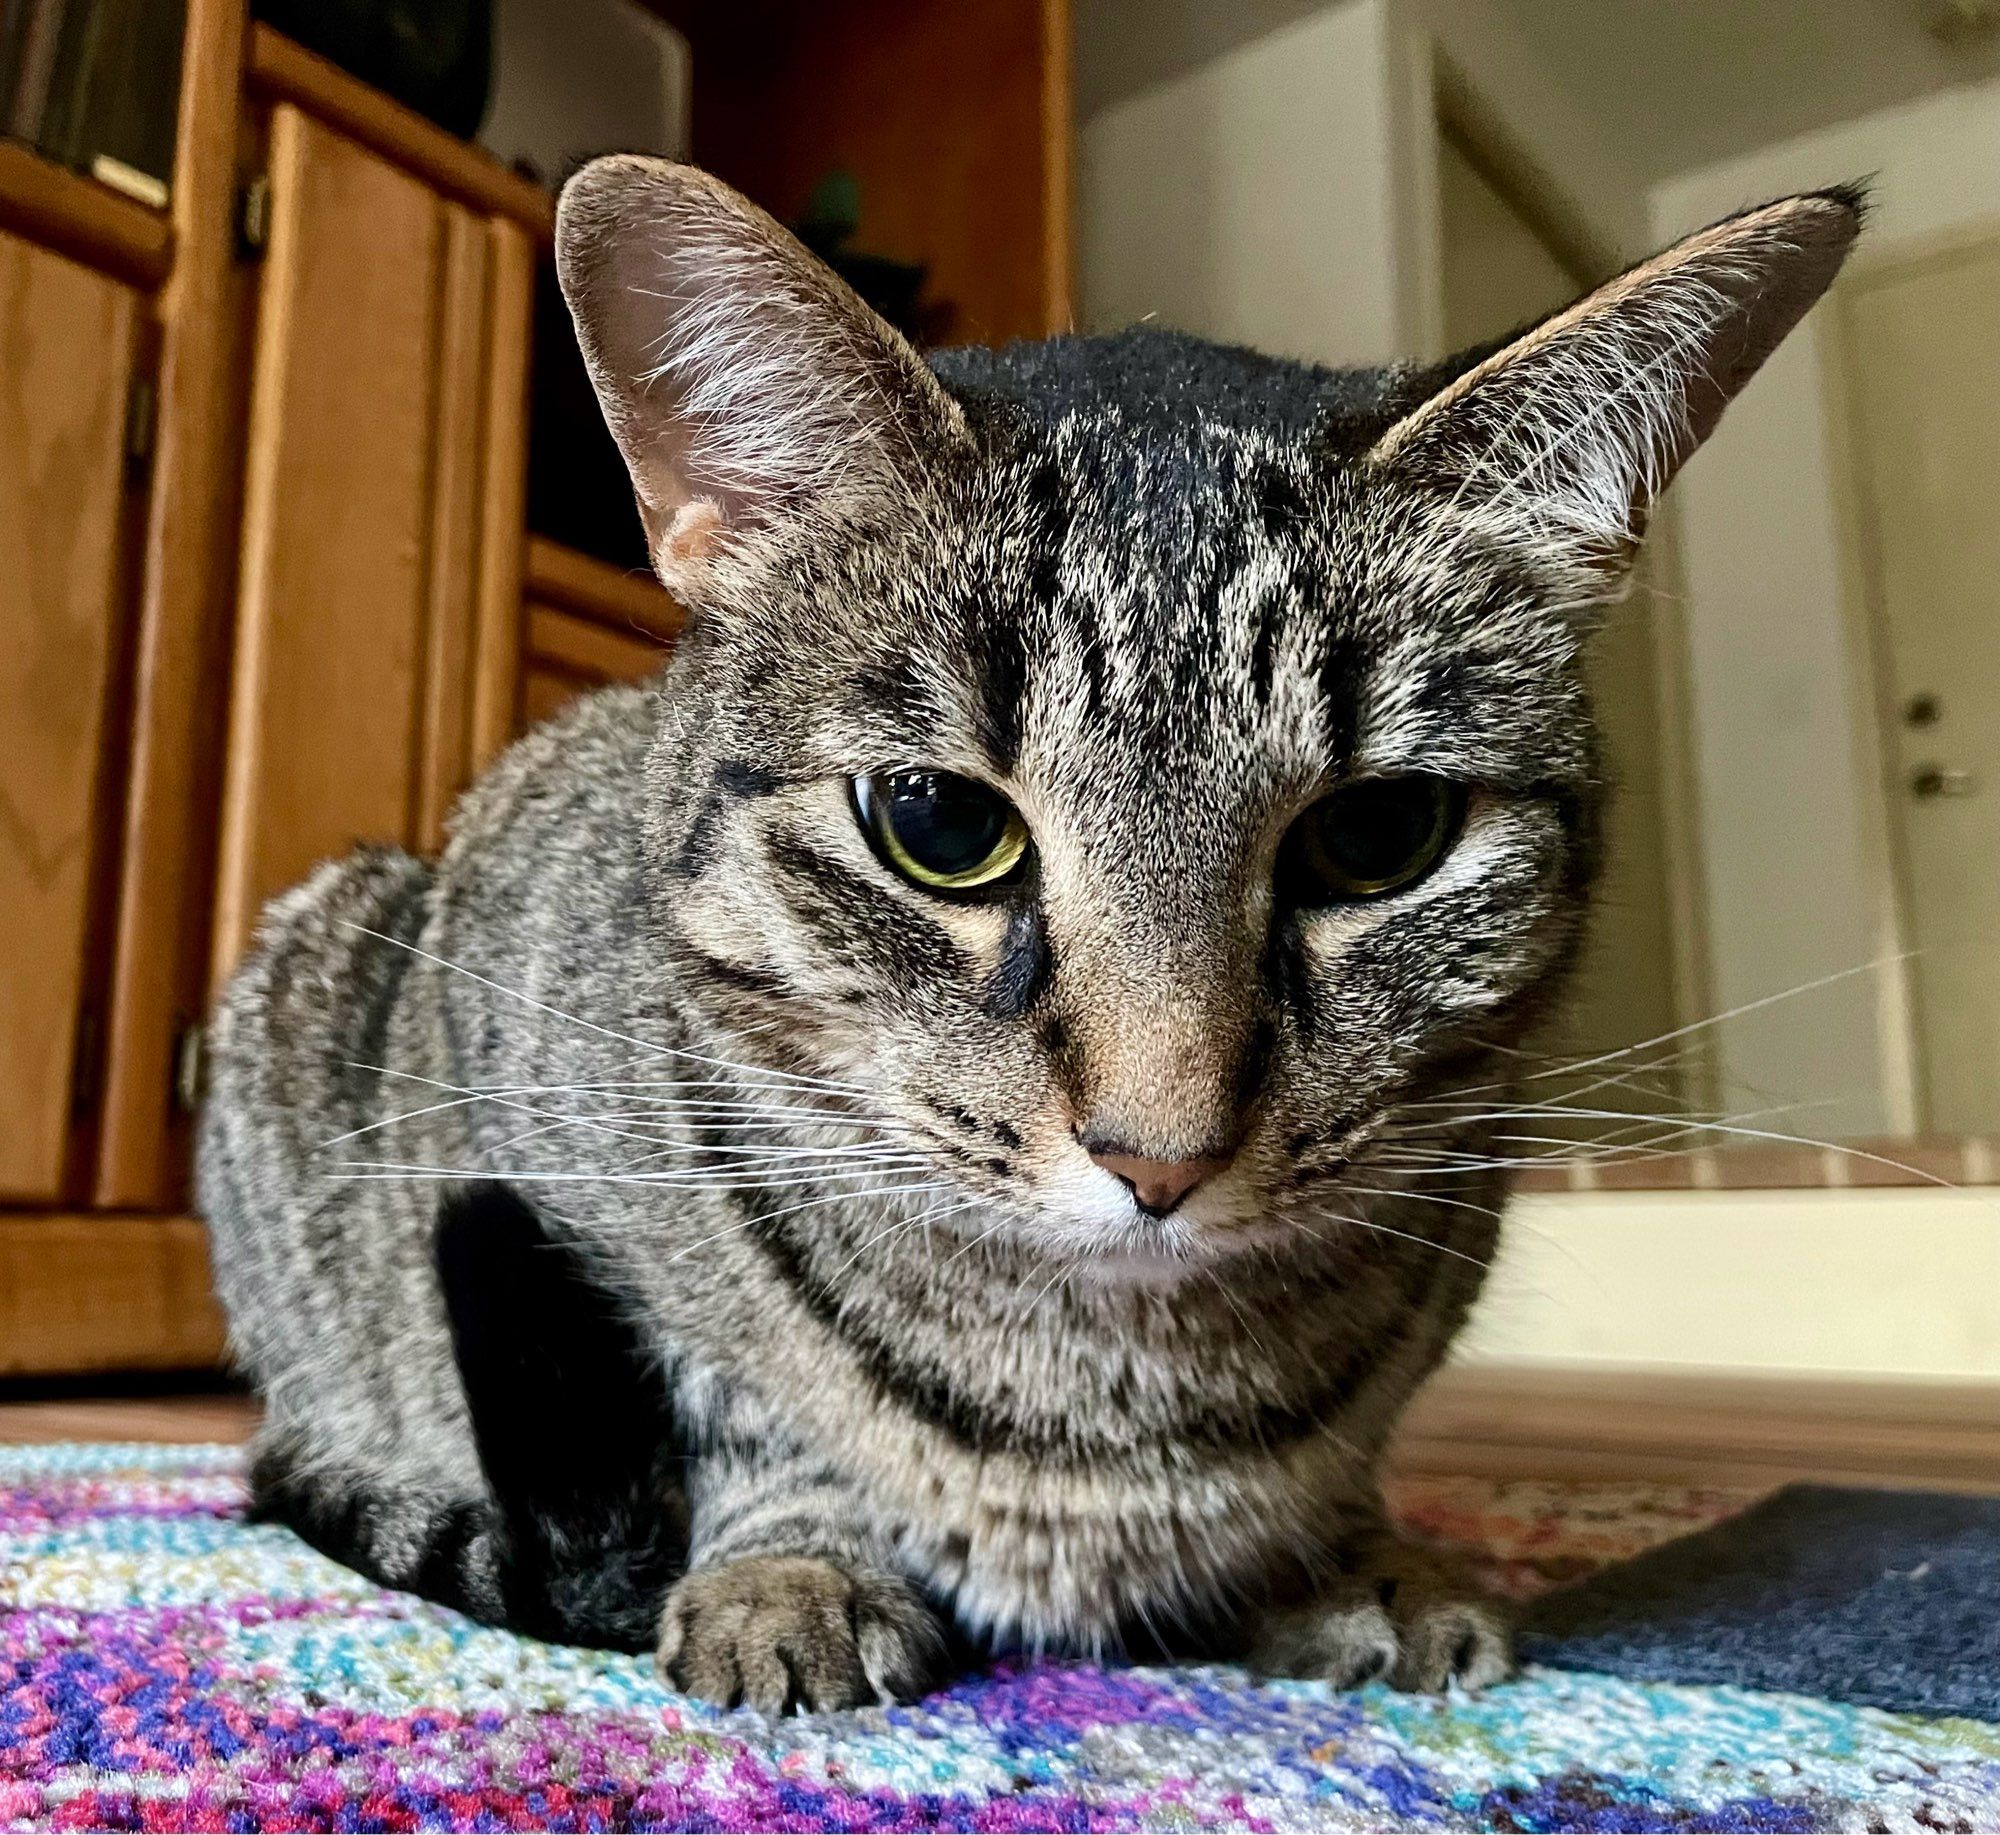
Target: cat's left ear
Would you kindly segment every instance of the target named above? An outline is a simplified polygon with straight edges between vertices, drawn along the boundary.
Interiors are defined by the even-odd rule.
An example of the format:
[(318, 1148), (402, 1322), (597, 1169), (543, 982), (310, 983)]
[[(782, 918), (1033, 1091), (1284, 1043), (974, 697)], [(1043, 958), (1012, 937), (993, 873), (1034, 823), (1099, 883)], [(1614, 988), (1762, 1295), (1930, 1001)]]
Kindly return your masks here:
[(630, 472), (656, 568), (668, 586), (698, 604), (755, 594), (759, 571), (797, 544), (826, 540), (858, 520), (891, 515), (920, 491), (925, 469), (969, 441), (962, 413), (909, 344), (766, 213), (704, 171), (656, 159), (619, 155), (592, 162), (568, 182), (560, 199), (556, 237), (557, 269), (598, 398)]
[(1728, 404), (1831, 283), (1862, 225), (1863, 198), (1857, 189), (1837, 189), (1785, 199), (1717, 223), (1638, 265), (1475, 365), (1393, 426), (1367, 455), (1370, 466), (1436, 486), (1487, 527), (1532, 545), (1559, 569), (1617, 573), (1629, 561), (1654, 499), (1714, 427)]

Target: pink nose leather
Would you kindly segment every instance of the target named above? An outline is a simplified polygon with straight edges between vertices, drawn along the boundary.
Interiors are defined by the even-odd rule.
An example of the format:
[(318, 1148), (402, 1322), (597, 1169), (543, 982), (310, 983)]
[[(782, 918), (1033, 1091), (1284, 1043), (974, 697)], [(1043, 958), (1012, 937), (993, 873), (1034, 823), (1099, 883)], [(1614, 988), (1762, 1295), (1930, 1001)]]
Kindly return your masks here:
[(1223, 1170), (1229, 1162), (1223, 1158), (1154, 1159), (1109, 1149), (1088, 1148), (1092, 1161), (1127, 1184), (1142, 1210), (1162, 1216), (1172, 1211), (1202, 1182)]

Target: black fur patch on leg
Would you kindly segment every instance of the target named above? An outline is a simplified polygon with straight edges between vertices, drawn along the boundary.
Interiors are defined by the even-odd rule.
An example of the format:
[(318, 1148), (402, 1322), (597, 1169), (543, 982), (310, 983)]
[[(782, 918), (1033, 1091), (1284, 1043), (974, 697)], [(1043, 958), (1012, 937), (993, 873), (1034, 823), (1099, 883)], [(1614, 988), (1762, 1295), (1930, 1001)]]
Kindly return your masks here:
[(539, 1215), (510, 1186), (491, 1182), (456, 1192), (443, 1206), (437, 1241), (438, 1266), (479, 1457), (503, 1519), (500, 1583), (508, 1623), (548, 1639), (635, 1650), (652, 1648), (664, 1593), (686, 1566), (687, 1536), (680, 1445), (664, 1372), (650, 1359), (619, 1297), (600, 1284), (582, 1251), (548, 1233)]
[(503, 1614), (492, 1584), (493, 1562), (503, 1531), (497, 1510), (485, 1499), (448, 1501), (436, 1496), (370, 1490), (351, 1473), (326, 1469), (298, 1457), (294, 1447), (267, 1444), (258, 1450), (251, 1467), (249, 1521), (281, 1524), (323, 1554), (387, 1586), (413, 1591), (487, 1622), (500, 1622)]
[(273, 1523), (289, 1529), (317, 1551), (342, 1564), (382, 1580), (365, 1533), (369, 1503), (364, 1493), (305, 1477), (283, 1453), (267, 1448), (255, 1454), (249, 1475), (250, 1504), (246, 1514), (251, 1523)]

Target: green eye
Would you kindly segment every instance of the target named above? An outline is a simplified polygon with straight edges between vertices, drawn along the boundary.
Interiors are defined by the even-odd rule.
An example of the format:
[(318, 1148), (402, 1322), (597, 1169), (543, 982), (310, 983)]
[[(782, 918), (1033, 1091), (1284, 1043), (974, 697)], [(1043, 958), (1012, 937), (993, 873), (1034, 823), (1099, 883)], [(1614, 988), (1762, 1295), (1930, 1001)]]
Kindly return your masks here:
[(994, 886), (1016, 872), (1026, 856), (1028, 837), (1022, 818), (1003, 797), (969, 779), (944, 771), (918, 770), (862, 776), (853, 780), (853, 797), (859, 823), (880, 859), (913, 883), (936, 892), (962, 892)]
[(1410, 886), (1432, 870), (1449, 850), (1463, 822), (1466, 798), (1463, 786), (1429, 775), (1361, 779), (1327, 795), (1297, 818), (1281, 849), (1281, 872), (1301, 903), (1310, 905), (1378, 898)]

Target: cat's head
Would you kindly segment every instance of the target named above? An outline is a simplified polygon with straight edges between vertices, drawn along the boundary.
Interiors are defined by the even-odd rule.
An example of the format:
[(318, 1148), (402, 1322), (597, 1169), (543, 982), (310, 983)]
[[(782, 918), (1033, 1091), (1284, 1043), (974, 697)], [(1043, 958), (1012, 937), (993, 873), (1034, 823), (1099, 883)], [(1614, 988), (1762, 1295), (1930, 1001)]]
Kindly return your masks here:
[(1492, 353), (1438, 371), (1343, 377), (1155, 333), (945, 357), (935, 371), (760, 211), (693, 169), (624, 158), (591, 166), (564, 193), (558, 246), (564, 282), (607, 417), (628, 461), (659, 572), (694, 614), (663, 705), (654, 824), (663, 943), (722, 1028), (768, 1061), (854, 1085), (987, 1224), (1078, 1253), (1201, 1260), (1314, 1223), (1330, 1190), (1469, 1053), (1509, 1039), (1545, 1004), (1572, 952), (1592, 876), (1598, 791), (1579, 658), (1597, 608), (1616, 595), (1653, 498), (1836, 272), (1860, 221), (1851, 193), (1804, 195), (1748, 212), (1681, 243)]

